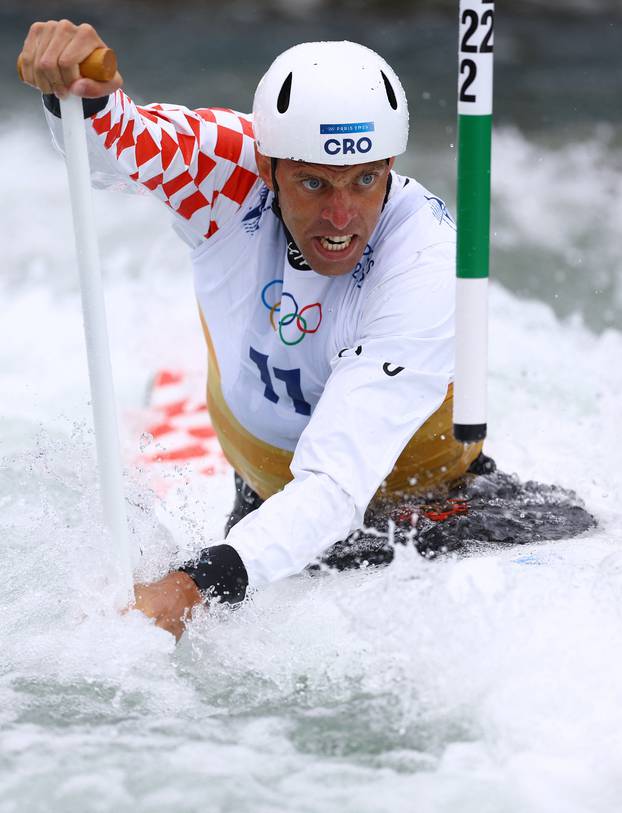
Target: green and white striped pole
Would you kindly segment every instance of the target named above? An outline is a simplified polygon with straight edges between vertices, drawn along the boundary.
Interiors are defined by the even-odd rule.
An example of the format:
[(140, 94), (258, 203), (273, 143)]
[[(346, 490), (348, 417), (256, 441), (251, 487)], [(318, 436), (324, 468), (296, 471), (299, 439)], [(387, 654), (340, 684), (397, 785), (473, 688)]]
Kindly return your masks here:
[(458, 99), (457, 269), (456, 336), (456, 356), (454, 394), (454, 436), (459, 442), (470, 443), (485, 439), (487, 418), (488, 288), (490, 227), (490, 171), (492, 114), (494, 0), (460, 0)]

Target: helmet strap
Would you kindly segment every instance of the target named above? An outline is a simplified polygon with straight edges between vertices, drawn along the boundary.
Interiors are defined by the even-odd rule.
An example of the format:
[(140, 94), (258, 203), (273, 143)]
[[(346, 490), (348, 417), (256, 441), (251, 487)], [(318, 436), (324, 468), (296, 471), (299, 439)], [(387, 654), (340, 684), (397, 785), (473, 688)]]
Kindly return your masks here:
[[(387, 203), (391, 189), (392, 183), (392, 177), (390, 169), (387, 178), (386, 190), (381, 210), (382, 213)], [(387, 159), (387, 164), (389, 163), (389, 159)]]
[(278, 181), (277, 183), (276, 174), (277, 158), (271, 157), (271, 176), (272, 180), (274, 197), (272, 203), (272, 209), (275, 215), (283, 222), (281, 210), (278, 198), (279, 192)]
[(271, 173), (274, 197), (271, 206), (272, 210), (275, 215), (281, 222), (285, 232), (287, 244), (287, 254), (288, 260), (291, 266), (300, 270), (309, 270), (310, 268), (295, 241), (283, 219), (281, 210), (278, 199), (279, 189), (276, 177), (276, 172), (277, 158), (271, 157)]

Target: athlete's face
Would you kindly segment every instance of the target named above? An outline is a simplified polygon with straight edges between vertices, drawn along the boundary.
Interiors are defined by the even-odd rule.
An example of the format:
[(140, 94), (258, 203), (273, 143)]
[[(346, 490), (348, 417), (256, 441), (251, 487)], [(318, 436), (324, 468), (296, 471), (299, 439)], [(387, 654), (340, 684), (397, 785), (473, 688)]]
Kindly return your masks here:
[[(279, 199), (283, 220), (308, 263), (317, 273), (328, 276), (337, 276), (351, 272), (361, 257), (379, 218), (386, 191), (387, 177), (394, 162), (393, 158), (388, 161), (380, 161), (344, 167), (300, 162), (283, 159), (277, 161), (276, 176), (279, 192)], [(257, 153), (257, 162), (262, 179), (272, 189), (271, 166), (269, 158)]]

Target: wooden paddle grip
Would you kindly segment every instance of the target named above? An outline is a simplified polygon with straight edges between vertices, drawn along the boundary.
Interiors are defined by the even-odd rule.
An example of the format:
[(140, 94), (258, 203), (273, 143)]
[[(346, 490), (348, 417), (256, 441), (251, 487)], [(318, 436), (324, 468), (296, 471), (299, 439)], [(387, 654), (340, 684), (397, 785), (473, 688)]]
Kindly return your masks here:
[[(79, 66), (81, 76), (101, 82), (107, 82), (113, 79), (117, 70), (117, 62), (116, 55), (113, 49), (105, 47), (101, 47), (94, 50)], [(21, 65), (21, 54), (17, 62), (17, 72), (20, 80), (23, 80)]]

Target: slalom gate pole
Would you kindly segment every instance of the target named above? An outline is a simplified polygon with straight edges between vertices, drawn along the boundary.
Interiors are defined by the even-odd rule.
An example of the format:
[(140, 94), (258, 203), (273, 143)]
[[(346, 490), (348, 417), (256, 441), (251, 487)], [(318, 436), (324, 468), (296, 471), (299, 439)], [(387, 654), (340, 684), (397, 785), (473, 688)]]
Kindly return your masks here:
[(454, 436), (459, 442), (472, 443), (485, 438), (487, 427), (488, 286), (490, 229), (490, 180), (493, 70), (494, 0), (461, 0), (459, 14), (458, 136), (457, 223), (456, 356), (454, 393)]

